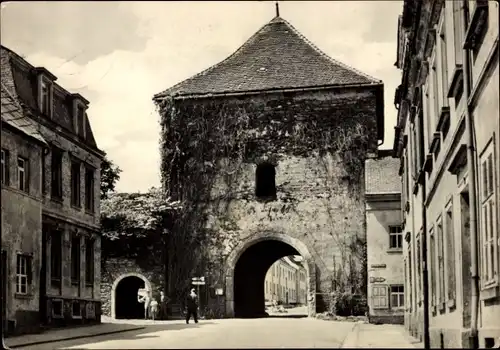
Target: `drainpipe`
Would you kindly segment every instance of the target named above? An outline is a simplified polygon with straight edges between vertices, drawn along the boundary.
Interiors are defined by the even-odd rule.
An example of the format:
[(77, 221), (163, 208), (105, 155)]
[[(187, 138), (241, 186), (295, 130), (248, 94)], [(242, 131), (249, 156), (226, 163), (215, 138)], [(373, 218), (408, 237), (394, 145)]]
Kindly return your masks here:
[[(469, 103), (469, 98), (471, 89), (470, 72), (470, 56), (468, 48), (463, 48), (462, 55), (463, 53), (464, 81), (464, 96), (466, 103), (465, 116), (467, 135), (467, 161), (469, 176), (469, 181), (468, 185), (470, 196), (470, 209), (471, 263), (471, 340), (470, 346), (474, 349), (479, 348), (478, 341), (478, 323), (479, 301), (479, 277), (478, 254), (477, 206), (476, 205), (477, 201), (476, 180), (477, 177), (475, 164), (476, 154), (474, 133), (472, 116), (470, 112)], [(463, 0), (463, 13), (464, 27), (468, 24), (469, 20), (467, 0)]]
[(430, 328), (429, 305), (429, 294), (428, 271), (427, 246), (427, 214), (426, 197), (427, 183), (426, 176), (424, 173), (422, 184), (422, 235), (421, 239), (422, 259), (422, 272), (423, 304), (423, 310), (424, 342), (424, 349), (431, 349), (430, 342)]

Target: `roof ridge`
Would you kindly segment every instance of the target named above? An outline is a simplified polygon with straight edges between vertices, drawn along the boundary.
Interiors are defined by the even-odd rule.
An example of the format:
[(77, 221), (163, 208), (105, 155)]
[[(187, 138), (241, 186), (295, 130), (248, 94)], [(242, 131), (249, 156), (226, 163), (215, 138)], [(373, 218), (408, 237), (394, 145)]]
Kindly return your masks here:
[(181, 81), (169, 88), (155, 95), (154, 95), (153, 99), (167, 95), (168, 91), (174, 90), (177, 87), (182, 84), (184, 84), (194, 79), (211, 71), (230, 59), (243, 49), (243, 48), (247, 46), (250, 41), (259, 34), (261, 30), (271, 23), (275, 18), (279, 17), (275, 17), (274, 19), (269, 22), (263, 25), (256, 31), (236, 50), (224, 59), (215, 64), (196, 74), (186, 79)]
[(368, 79), (373, 81), (375, 83), (382, 83), (382, 80), (378, 79), (359, 70), (342, 62), (335, 59), (324, 52), (319, 48), (310, 40), (306, 37), (299, 31), (290, 23), (281, 17), (282, 22), (284, 23), (293, 30), (295, 34), (299, 36), (302, 40), (310, 46), (318, 53), (332, 62), (348, 70), (350, 70)]

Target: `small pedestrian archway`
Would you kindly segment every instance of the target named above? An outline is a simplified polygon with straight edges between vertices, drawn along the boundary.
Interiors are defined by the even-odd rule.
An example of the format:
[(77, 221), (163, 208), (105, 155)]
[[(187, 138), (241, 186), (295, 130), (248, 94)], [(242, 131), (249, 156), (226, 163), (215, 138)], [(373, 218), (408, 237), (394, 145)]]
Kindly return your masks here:
[(144, 319), (144, 305), (137, 301), (137, 293), (139, 289), (144, 288), (149, 291), (151, 291), (151, 284), (143, 275), (136, 273), (127, 273), (119, 277), (114, 281), (111, 292), (111, 315), (113, 319)]
[(226, 264), (226, 314), (230, 317), (250, 318), (267, 316), (265, 312), (265, 282), (266, 273), (273, 263), (281, 258), (292, 255), (300, 255), (303, 259), (306, 272), (306, 278), (308, 301), (308, 316), (314, 316), (316, 309), (316, 278), (315, 263), (306, 245), (299, 240), (290, 236), (273, 232), (262, 232), (251, 236), (239, 244), (228, 257)]

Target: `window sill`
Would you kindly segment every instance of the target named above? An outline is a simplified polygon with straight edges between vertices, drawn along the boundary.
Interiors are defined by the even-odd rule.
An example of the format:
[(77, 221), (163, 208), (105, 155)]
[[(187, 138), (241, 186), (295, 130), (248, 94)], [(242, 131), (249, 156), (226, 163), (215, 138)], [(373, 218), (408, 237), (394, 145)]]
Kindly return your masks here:
[(95, 212), (89, 209), (85, 209), (85, 213), (89, 215), (94, 216), (95, 214)]
[(500, 296), (500, 292), (498, 286), (498, 282), (494, 282), (494, 283), (488, 286), (482, 288), (480, 294), (480, 299), (484, 301), (496, 298)]
[(57, 319), (63, 319), (63, 315), (60, 315), (52, 314), (52, 318)]
[(93, 282), (86, 282), (85, 285), (85, 287), (93, 287), (94, 283), (93, 285)]
[(386, 252), (390, 254), (402, 254), (403, 250), (402, 248), (389, 248)]
[(72, 315), (72, 317), (71, 315), (72, 319), (82, 319), (82, 316), (80, 315)]
[(63, 198), (61, 197), (51, 196), (51, 201), (59, 204), (63, 204)]
[(15, 295), (14, 295), (16, 299), (32, 299), (33, 297), (34, 296), (30, 293), (22, 294), (24, 293), (15, 293)]
[(74, 286), (79, 286), (80, 282), (81, 281), (73, 281), (75, 280), (71, 281), (71, 285)]
[(81, 206), (79, 205), (71, 204), (71, 207), (76, 210), (79, 211), (81, 210)]

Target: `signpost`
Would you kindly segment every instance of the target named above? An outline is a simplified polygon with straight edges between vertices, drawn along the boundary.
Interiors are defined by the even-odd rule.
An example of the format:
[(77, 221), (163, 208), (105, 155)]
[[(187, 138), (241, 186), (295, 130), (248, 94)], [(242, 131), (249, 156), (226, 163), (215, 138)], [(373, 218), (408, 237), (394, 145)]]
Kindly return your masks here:
[[(205, 277), (203, 276), (199, 277), (193, 277), (192, 280), (192, 284), (197, 286), (197, 294), (201, 305), (200, 291), (200, 285), (205, 285)], [(200, 314), (202, 309), (200, 304), (199, 306)]]

